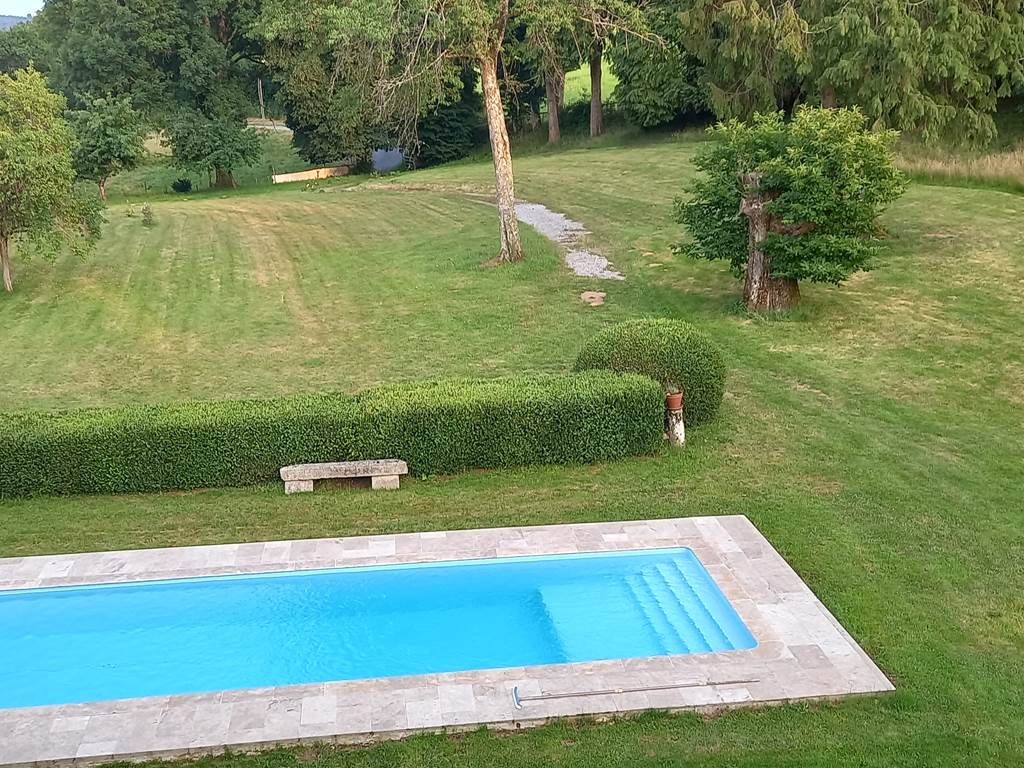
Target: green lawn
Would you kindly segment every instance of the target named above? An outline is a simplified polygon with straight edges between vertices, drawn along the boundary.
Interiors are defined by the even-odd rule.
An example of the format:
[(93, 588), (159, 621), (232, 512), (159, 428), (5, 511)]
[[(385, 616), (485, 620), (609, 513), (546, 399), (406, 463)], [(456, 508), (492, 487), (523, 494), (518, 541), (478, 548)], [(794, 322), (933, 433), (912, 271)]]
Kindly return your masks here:
[[(17, 295), (0, 300), (7, 361), (3, 405), (12, 408), (357, 388), (381, 381), (445, 374), (495, 375), (519, 369), (564, 370), (589, 332), (621, 318), (652, 315), (686, 318), (706, 329), (723, 345), (731, 370), (723, 415), (693, 433), (686, 450), (595, 467), (537, 468), (411, 481), (396, 495), (343, 491), (285, 498), (278, 486), (158, 495), (29, 500), (0, 502), (0, 555), (480, 526), (735, 513), (750, 517), (895, 682), (895, 695), (825, 705), (770, 708), (715, 717), (651, 715), (610, 724), (562, 723), (519, 735), (424, 736), (367, 750), (313, 749), (203, 760), (227, 768), (298, 765), (347, 766), (984, 766), (1019, 765), (1024, 757), (1024, 694), (1019, 679), (1024, 660), (1024, 431), (1024, 197), (990, 190), (915, 185), (884, 219), (893, 239), (882, 265), (843, 288), (806, 287), (803, 309), (779, 320), (752, 318), (737, 309), (738, 286), (722, 264), (692, 263), (672, 256), (667, 246), (681, 234), (671, 218), (671, 201), (690, 173), (696, 139), (687, 137), (650, 143), (608, 144), (519, 158), (517, 193), (582, 220), (628, 281), (602, 284), (567, 275), (550, 245), (530, 235), (528, 263), (512, 268), (481, 268), (497, 244), (491, 209), (456, 192), (488, 188), (487, 163), (447, 166), (347, 191), (304, 192), (297, 189), (158, 203), (153, 231), (115, 207), (100, 251), (86, 262), (19, 265)], [(593, 287), (609, 292), (604, 307), (585, 307), (577, 294)]]
[[(589, 64), (585, 64), (579, 68), (566, 73), (563, 102), (567, 107), (581, 101), (589, 101), (591, 89)], [(612, 95), (619, 80), (611, 69), (608, 58), (604, 57), (602, 61), (602, 101), (607, 102)]]

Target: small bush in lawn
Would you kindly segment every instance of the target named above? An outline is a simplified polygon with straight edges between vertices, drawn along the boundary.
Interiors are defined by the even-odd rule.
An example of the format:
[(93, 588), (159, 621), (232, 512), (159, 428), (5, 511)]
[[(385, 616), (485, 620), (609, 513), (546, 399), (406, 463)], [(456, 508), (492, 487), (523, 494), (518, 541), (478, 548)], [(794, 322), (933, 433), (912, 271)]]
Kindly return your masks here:
[(172, 184), (172, 188), (174, 192), (181, 194), (190, 193), (194, 187), (191, 179), (187, 177), (176, 179)]
[(694, 425), (709, 421), (717, 412), (723, 399), (726, 370), (720, 349), (707, 335), (688, 323), (669, 319), (643, 319), (617, 324), (601, 331), (585, 345), (576, 362), (575, 370), (603, 369), (647, 375), (659, 382), (666, 391), (681, 390), (684, 394), (684, 410), (687, 423)]
[(149, 203), (144, 203), (141, 210), (142, 214), (142, 222), (147, 227), (151, 227), (155, 225), (155, 218), (152, 207)]

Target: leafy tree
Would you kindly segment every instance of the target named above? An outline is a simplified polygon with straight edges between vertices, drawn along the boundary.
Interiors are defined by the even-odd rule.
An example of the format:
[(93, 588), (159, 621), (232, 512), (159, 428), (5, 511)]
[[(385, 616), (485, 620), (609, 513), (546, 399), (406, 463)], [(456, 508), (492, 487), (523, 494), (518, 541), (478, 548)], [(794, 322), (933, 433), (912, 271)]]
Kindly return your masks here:
[(807, 91), (819, 95), (823, 105), (861, 105), (868, 117), (882, 125), (921, 133), (926, 140), (944, 136), (970, 144), (986, 144), (997, 134), (993, 117), (999, 97), (1011, 95), (1014, 86), (1024, 86), (1024, 2), (1020, 0), (927, 0), (912, 3), (884, 0), (811, 0), (806, 13), (811, 26), (808, 38)]
[(27, 22), (17, 24), (7, 29), (0, 29), (0, 72), (11, 72), (32, 66), (41, 71), (45, 71), (48, 61), (48, 53), (46, 45), (40, 33), (38, 22), (34, 19)]
[[(252, 111), (251, 86), (262, 72), (262, 52), (258, 40), (247, 34), (259, 12), (260, 0), (181, 0), (172, 3), (161, 0), (50, 0), (42, 15), (47, 36), (53, 47), (53, 81), (74, 104), (79, 104), (86, 94), (108, 94), (131, 97), (134, 105), (152, 125), (165, 128), (181, 125), (183, 115), (196, 116), (205, 126), (215, 125), (216, 136), (229, 139), (231, 147), (247, 144), (245, 118)], [(216, 168), (218, 182), (226, 187), (234, 184), (230, 166)], [(217, 151), (210, 158), (231, 157), (230, 153)], [(198, 141), (177, 141), (197, 150)], [(196, 165), (196, 157), (189, 157), (189, 165)]]
[(65, 246), (79, 254), (87, 253), (97, 238), (102, 220), (102, 205), (95, 195), (86, 195), (75, 187), (73, 159), (74, 136), (63, 116), (66, 104), (63, 98), (49, 90), (42, 75), (33, 69), (25, 69), (11, 75), (0, 73), (0, 261), (5, 291), (12, 292), (11, 249), (16, 245), (20, 254), (26, 257), (35, 254), (53, 259)]
[(120, 172), (134, 168), (145, 156), (144, 140), (146, 133), (139, 114), (132, 106), (129, 97), (103, 97), (97, 98), (83, 97), (84, 109), (71, 112), (69, 116), (77, 141), (74, 157), (76, 171), (80, 177), (97, 181), (102, 200), (107, 200), (106, 183), (110, 177)]
[(749, 310), (776, 310), (796, 306), (800, 297), (798, 280), (839, 284), (856, 271), (869, 269), (879, 243), (878, 216), (905, 188), (905, 179), (892, 163), (891, 148), (898, 135), (892, 131), (865, 130), (865, 118), (859, 110), (800, 107), (791, 122), (785, 122), (781, 113), (756, 114), (748, 124), (733, 120), (711, 128), (717, 142), (696, 161), (702, 175), (689, 187), (690, 196), (677, 201), (677, 215), (693, 239), (679, 248), (680, 252), (699, 258), (729, 260), (736, 275), (745, 274), (744, 299)]
[(324, 165), (350, 160), (367, 162), (382, 138), (382, 130), (376, 123), (376, 114), (360, 89), (346, 79), (334, 57), (331, 46), (325, 43), (318, 31), (310, 26), (297, 26), (281, 32), (266, 45), (266, 57), (275, 81), (279, 86), (278, 96), (284, 110), (286, 124), (293, 132), (293, 142), (299, 154), (309, 163)]
[(495, 262), (518, 261), (524, 257), (515, 210), (514, 183), (509, 141), (497, 71), (510, 13), (510, 0), (383, 0), (371, 4), (346, 0), (265, 0), (262, 27), (270, 40), (291, 37), (297, 28), (314, 27), (332, 50), (340, 71), (359, 72), (365, 75), (355, 81), (368, 103), (373, 103), (379, 121), (394, 124), (401, 145), (415, 144), (415, 127), (420, 117), (438, 105), (453, 102), (461, 91), (460, 71), (466, 64), (478, 66), (496, 177), (496, 196), (499, 218), (500, 250)]
[(801, 99), (803, 91), (802, 71), (805, 66), (808, 24), (801, 11), (806, 3), (802, 0), (784, 0), (764, 4), (757, 0), (688, 0), (679, 15), (684, 47), (700, 59), (707, 73), (713, 107), (720, 117), (746, 118), (758, 111), (789, 110)]
[(645, 6), (646, 21), (651, 33), (658, 37), (658, 41), (632, 40), (624, 35), (610, 50), (611, 67), (618, 79), (615, 100), (630, 122), (645, 128), (670, 123), (685, 115), (703, 112), (709, 108), (709, 97), (703, 71), (699, 61), (680, 44), (683, 37), (679, 13), (682, 3), (678, 0), (659, 0)]
[[(513, 167), (498, 70), (499, 61), (504, 53), (512, 10), (512, 0), (378, 0), (370, 3), (357, 0), (264, 0), (261, 30), (270, 41), (294, 38), (298, 29), (313, 28), (331, 49), (338, 73), (359, 73), (351, 81), (375, 107), (378, 121), (396, 132), (399, 145), (414, 146), (417, 121), (433, 108), (457, 100), (462, 90), (461, 72), (465, 66), (475, 66), (479, 73), (495, 172), (500, 244), (495, 263), (522, 260), (523, 252), (515, 210)], [(531, 3), (551, 2), (570, 3), (584, 0), (516, 0), (516, 11)], [(604, 0), (611, 14), (622, 0)]]
[(186, 19), (181, 3), (158, 0), (134, 0), (130, 4), (119, 0), (49, 0), (37, 20), (52, 51), (49, 77), (55, 87), (64, 93), (73, 106), (80, 106), (79, 96), (85, 94), (108, 94), (131, 97), (135, 107), (150, 116), (169, 115), (178, 59), (175, 53), (188, 33)]
[(548, 142), (552, 144), (559, 143), (561, 136), (560, 113), (563, 104), (565, 77), (567, 71), (578, 68), (581, 58), (579, 42), (575, 34), (576, 17), (571, 6), (563, 3), (534, 3), (513, 7), (523, 31), (521, 43), (513, 53), (518, 58), (528, 61), (543, 82), (548, 120)]
[(210, 119), (201, 113), (184, 111), (168, 129), (168, 143), (172, 150), (175, 164), (180, 168), (213, 174), (215, 178), (214, 185), (219, 188), (234, 188), (236, 184), (232, 172), (233, 168), (254, 163), (259, 159), (261, 152), (258, 136), (253, 129), (240, 130), (233, 122)]
[(919, 133), (928, 139), (943, 135), (969, 143), (985, 143), (996, 134), (992, 116), (998, 99), (1024, 84), (1024, 0), (920, 0), (912, 3), (899, 0), (782, 0), (770, 4), (752, 0), (690, 0), (680, 15), (686, 48), (700, 58), (707, 70), (714, 108), (720, 116), (746, 118), (756, 111), (783, 109), (789, 112), (799, 103), (859, 106), (874, 124)]
[(545, 97), (545, 83), (541, 63), (529, 53), (526, 41), (527, 29), (523, 21), (514, 14), (517, 5), (511, 3), (512, 14), (506, 29), (504, 42), (498, 60), (499, 84), (503, 99), (506, 121), (510, 131), (514, 133), (531, 132), (540, 126), (541, 105)]

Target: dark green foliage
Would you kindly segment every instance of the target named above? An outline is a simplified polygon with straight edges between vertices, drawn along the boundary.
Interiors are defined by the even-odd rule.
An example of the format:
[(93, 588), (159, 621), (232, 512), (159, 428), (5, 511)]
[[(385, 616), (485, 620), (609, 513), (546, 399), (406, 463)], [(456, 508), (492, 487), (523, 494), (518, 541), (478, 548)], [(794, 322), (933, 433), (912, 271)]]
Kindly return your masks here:
[(292, 463), (373, 458), (402, 458), (417, 475), (448, 473), (474, 468), (497, 468), (531, 464), (592, 462), (652, 451), (659, 443), (662, 429), (662, 395), (655, 383), (643, 377), (593, 372), (585, 375), (511, 378), (488, 381), (454, 380), (388, 386), (359, 395), (324, 394), (272, 399), (131, 406), (122, 408), (10, 414), (0, 420), (0, 448), (6, 468), (0, 476), (0, 497), (51, 494), (114, 493), (250, 484), (277, 479), (279, 467)]
[(595, 372), (577, 376), (521, 377), (488, 381), (451, 380), (384, 387), (359, 396), (354, 456), (397, 456), (407, 461), (413, 473), (450, 473), (472, 468), (491, 468), (553, 463), (584, 463), (650, 452), (661, 440), (663, 411), (662, 394), (652, 381), (640, 376), (621, 376)]
[(659, 43), (624, 37), (608, 51), (612, 69), (618, 79), (615, 94), (616, 101), (629, 122), (647, 128), (674, 122), (685, 116), (704, 112), (709, 109), (709, 96), (702, 68), (698, 60), (687, 52), (681, 45), (683, 33), (679, 18), (680, 3), (676, 0), (661, 0), (646, 6), (646, 17), (651, 31), (660, 37)]
[(677, 216), (694, 239), (677, 249), (694, 258), (728, 259), (736, 275), (743, 273), (749, 254), (747, 223), (739, 211), (744, 195), (739, 178), (741, 174), (758, 173), (761, 178), (761, 192), (768, 215), (767, 237), (762, 248), (770, 256), (771, 276), (837, 284), (856, 271), (868, 269), (880, 243), (877, 219), (884, 207), (902, 194), (906, 180), (894, 166), (891, 153), (896, 133), (866, 130), (860, 111), (800, 108), (791, 122), (784, 121), (781, 114), (756, 115), (750, 123), (731, 121), (710, 129), (719, 140), (695, 162), (703, 173), (691, 184), (689, 197), (677, 200)]
[[(260, 0), (132, 0), (50, 0), (39, 19), (44, 36), (52, 47), (50, 80), (65, 93), (72, 105), (78, 106), (84, 94), (129, 97), (148, 123), (163, 128), (181, 128), (172, 124), (184, 114), (201, 121), (195, 131), (224, 133), (227, 127), (236, 128), (227, 139), (233, 149), (246, 116), (255, 111), (250, 96), (255, 78), (261, 74), (263, 57), (260, 43), (248, 35), (260, 7)], [(209, 167), (220, 160), (195, 162), (193, 157), (182, 165)], [(192, 140), (189, 149), (200, 147), (200, 141)]]
[[(587, 99), (563, 107), (560, 116), (560, 127), (563, 135), (570, 135), (587, 134), (589, 130), (591, 102)], [(616, 100), (604, 102), (603, 111), (604, 125), (606, 129), (624, 124), (626, 120)]]
[(681, 43), (704, 62), (715, 110), (720, 117), (747, 119), (754, 113), (781, 109), (789, 113), (798, 104), (860, 107), (873, 124), (919, 134), (928, 140), (942, 136), (973, 144), (985, 144), (995, 136), (993, 117), (999, 99), (1024, 86), (1024, 0), (977, 2), (973, 0), (921, 0), (913, 3), (888, 0), (779, 0), (771, 3), (728, 0), (686, 0), (678, 17), (682, 31)]
[(17, 24), (6, 29), (0, 28), (0, 72), (11, 72), (31, 66), (40, 71), (46, 71), (47, 63), (47, 49), (44, 41), (39, 32), (39, 25), (34, 21)]
[(687, 423), (693, 425), (709, 421), (717, 412), (723, 399), (726, 370), (721, 351), (709, 336), (688, 323), (670, 319), (642, 319), (616, 324), (596, 334), (586, 345), (576, 361), (575, 370), (608, 369), (619, 372), (643, 374), (658, 381), (666, 390), (677, 389), (684, 393), (684, 409)]
[(464, 86), (459, 101), (438, 107), (418, 122), (418, 138), (419, 146), (417, 156), (420, 162), (427, 166), (441, 164), (466, 157), (481, 143), (486, 140), (486, 122), (482, 109), (482, 98), (476, 87), (477, 76), (469, 68), (462, 73)]
[(100, 184), (101, 192), (105, 197), (105, 184), (110, 177), (137, 166), (145, 157), (145, 130), (139, 114), (132, 106), (129, 97), (99, 97), (83, 96), (81, 100), (84, 108), (69, 113), (68, 118), (75, 133), (77, 144), (74, 151), (75, 166), (79, 177), (96, 181)]
[(214, 172), (229, 171), (234, 168), (255, 163), (260, 158), (261, 148), (256, 130), (246, 127), (244, 123), (230, 119), (209, 119), (197, 112), (183, 111), (170, 127), (168, 133), (168, 143), (172, 150), (175, 166), (186, 170)]
[[(277, 96), (283, 107), (287, 125), (293, 130), (293, 143), (301, 157), (311, 164), (332, 164), (344, 161), (368, 161), (374, 148), (381, 142), (382, 134), (371, 106), (363, 99), (355, 86), (342, 77), (331, 53), (318, 44), (310, 49), (286, 40), (268, 44), (267, 55), (275, 74), (275, 81), (280, 87)], [(317, 40), (315, 35), (310, 38), (310, 46)]]
[(185, 194), (191, 192), (193, 187), (193, 184), (191, 179), (187, 177), (183, 177), (174, 181), (171, 186), (174, 192), (181, 194)]
[(77, 107), (78, 94), (108, 94), (131, 97), (135, 107), (148, 115), (164, 112), (173, 97), (174, 69), (181, 58), (177, 55), (166, 55), (179, 48), (186, 29), (183, 9), (179, 3), (169, 3), (162, 0), (133, 0), (132, 4), (113, 0), (49, 0), (45, 12), (36, 20), (52, 50), (50, 65), (50, 81)]

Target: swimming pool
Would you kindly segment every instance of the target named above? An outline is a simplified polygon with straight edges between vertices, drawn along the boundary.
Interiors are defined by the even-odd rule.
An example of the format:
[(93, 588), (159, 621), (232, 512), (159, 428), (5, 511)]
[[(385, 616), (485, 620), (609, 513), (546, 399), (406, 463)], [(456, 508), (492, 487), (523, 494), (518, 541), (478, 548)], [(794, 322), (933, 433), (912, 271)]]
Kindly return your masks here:
[(675, 548), (362, 567), (0, 592), (0, 708), (18, 707), (370, 678), (754, 648), (755, 639), (691, 550)]

